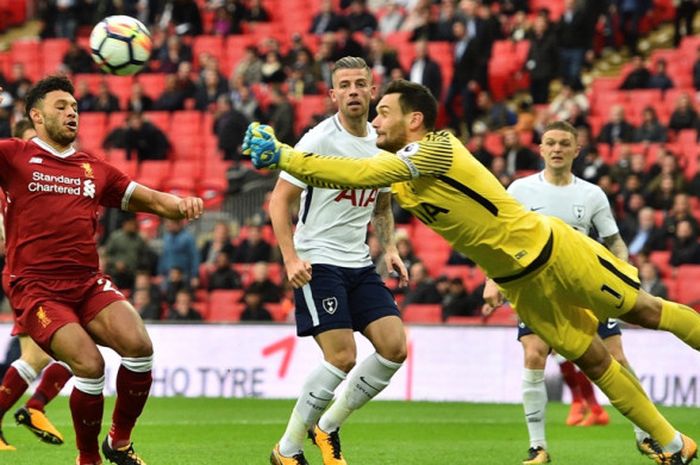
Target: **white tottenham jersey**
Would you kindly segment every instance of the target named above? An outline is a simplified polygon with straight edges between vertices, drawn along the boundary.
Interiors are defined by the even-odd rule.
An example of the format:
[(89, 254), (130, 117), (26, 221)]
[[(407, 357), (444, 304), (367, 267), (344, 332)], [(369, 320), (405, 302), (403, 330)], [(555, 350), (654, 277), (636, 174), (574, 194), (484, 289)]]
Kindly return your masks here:
[[(284, 171), (280, 173), (281, 178), (303, 189), (299, 217), (294, 237), (295, 248), (299, 256), (313, 264), (328, 264), (350, 268), (361, 268), (372, 264), (366, 240), (367, 226), (372, 217), (378, 192), (390, 192), (390, 188), (376, 189), (348, 189), (344, 190), (326, 189), (309, 186)], [(376, 146), (376, 131), (367, 123), (368, 133), (366, 137), (357, 137), (344, 130), (337, 114), (324, 120), (304, 135), (295, 148), (300, 151), (331, 155), (339, 155), (358, 158), (367, 158), (375, 155), (380, 151)]]
[(572, 182), (565, 186), (557, 186), (545, 181), (543, 171), (514, 181), (508, 188), (508, 192), (524, 205), (527, 209), (551, 216), (558, 217), (579, 231), (588, 234), (593, 224), (600, 236), (606, 238), (619, 232), (606, 196), (600, 187), (574, 176)]

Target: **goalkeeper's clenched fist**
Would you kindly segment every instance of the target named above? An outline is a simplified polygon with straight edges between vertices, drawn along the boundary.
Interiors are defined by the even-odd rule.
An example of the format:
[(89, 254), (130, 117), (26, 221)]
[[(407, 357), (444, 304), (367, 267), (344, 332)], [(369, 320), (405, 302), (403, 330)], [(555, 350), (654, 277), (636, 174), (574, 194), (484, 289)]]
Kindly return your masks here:
[(242, 147), (243, 154), (250, 156), (253, 163), (256, 168), (264, 168), (275, 169), (279, 168), (283, 157), (288, 156), (287, 152), (292, 150), (292, 147), (278, 141), (271, 126), (253, 122), (247, 128)]

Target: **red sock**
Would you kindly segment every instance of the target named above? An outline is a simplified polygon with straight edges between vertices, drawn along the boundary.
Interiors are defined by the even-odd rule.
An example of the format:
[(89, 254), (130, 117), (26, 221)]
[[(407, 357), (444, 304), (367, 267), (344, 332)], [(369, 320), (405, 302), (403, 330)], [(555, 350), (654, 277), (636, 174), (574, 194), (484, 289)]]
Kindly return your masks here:
[(130, 444), (131, 432), (147, 401), (152, 381), (152, 373), (150, 370), (146, 372), (135, 372), (128, 369), (121, 365), (117, 375), (116, 383), (117, 387), (117, 397), (113, 415), (113, 423), (109, 434), (112, 440), (112, 444), (115, 449)]
[(576, 368), (575, 364), (569, 361), (564, 362), (560, 363), (560, 367), (563, 378), (570, 390), (572, 395), (572, 402), (583, 402), (583, 398), (581, 390), (578, 383), (578, 371)]
[(72, 376), (72, 372), (62, 364), (58, 363), (52, 363), (42, 373), (40, 383), (36, 389), (34, 395), (27, 401), (26, 407), (38, 410), (43, 412), (45, 405), (49, 402), (58, 394), (65, 384)]
[(599, 414), (602, 410), (602, 408), (596, 399), (592, 383), (586, 376), (583, 372), (577, 372), (579, 387), (582, 395), (585, 399), (588, 406), (593, 414)]
[(74, 388), (70, 397), (70, 406), (76, 437), (76, 442), (80, 457), (80, 464), (94, 464), (102, 462), (99, 452), (98, 439), (101, 427), (104, 407), (104, 398), (102, 394), (96, 395), (88, 394)]
[(8, 370), (7, 370), (0, 386), (0, 421), (5, 413), (13, 406), (26, 390), (28, 386), (24, 379), (20, 376), (18, 371), (14, 366), (10, 366)]

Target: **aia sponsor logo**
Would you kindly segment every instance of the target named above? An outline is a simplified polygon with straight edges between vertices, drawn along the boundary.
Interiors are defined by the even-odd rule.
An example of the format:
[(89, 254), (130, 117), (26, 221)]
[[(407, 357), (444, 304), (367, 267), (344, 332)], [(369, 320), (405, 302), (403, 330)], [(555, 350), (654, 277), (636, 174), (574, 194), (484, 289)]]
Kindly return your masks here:
[(345, 200), (350, 201), (353, 207), (366, 207), (374, 204), (377, 198), (378, 193), (378, 189), (347, 189), (340, 192), (334, 199), (337, 203)]

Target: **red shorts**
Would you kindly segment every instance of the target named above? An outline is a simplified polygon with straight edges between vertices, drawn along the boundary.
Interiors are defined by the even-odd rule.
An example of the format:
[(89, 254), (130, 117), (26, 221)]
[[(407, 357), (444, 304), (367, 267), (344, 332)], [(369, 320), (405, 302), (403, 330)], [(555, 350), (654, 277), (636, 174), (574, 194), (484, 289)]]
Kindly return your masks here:
[(7, 285), (8, 296), (15, 315), (16, 326), (30, 336), (39, 346), (50, 354), (50, 344), (53, 334), (59, 329), (69, 323), (78, 323), (84, 327), (112, 302), (127, 300), (106, 275), (99, 273), (82, 279), (65, 280), (38, 278), (21, 278)]

